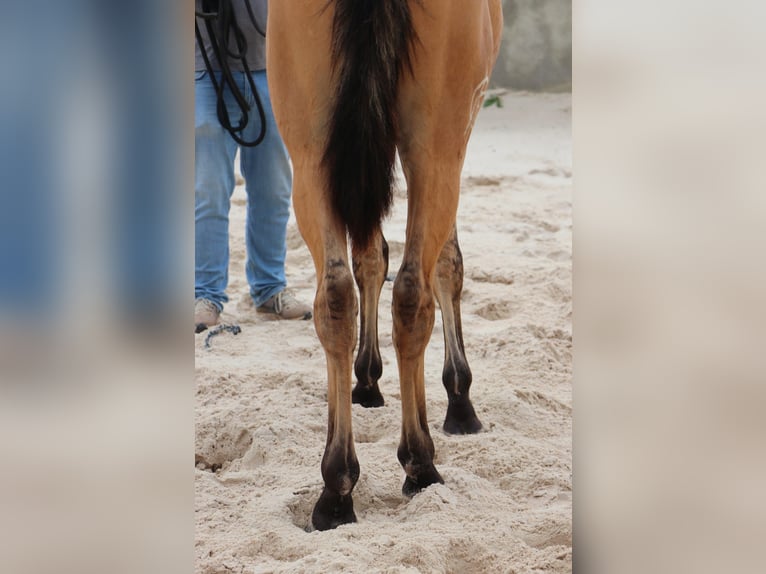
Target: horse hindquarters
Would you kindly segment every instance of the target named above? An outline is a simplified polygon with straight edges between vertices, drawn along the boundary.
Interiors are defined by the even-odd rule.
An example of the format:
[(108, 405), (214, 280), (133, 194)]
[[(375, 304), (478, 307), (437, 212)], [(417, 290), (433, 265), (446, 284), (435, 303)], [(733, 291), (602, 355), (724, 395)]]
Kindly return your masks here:
[[(314, 310), (315, 325), (327, 359), (328, 385), (328, 435), (322, 465), (324, 488), (311, 518), (316, 528), (325, 529), (356, 520), (351, 495), (359, 473), (351, 429), (351, 368), (356, 337), (354, 278), (348, 264), (346, 233), (350, 233), (356, 259), (374, 244), (390, 201), (394, 151), (398, 145), (408, 184), (409, 206), (405, 252), (393, 293), (394, 336), (402, 397), (402, 436), (397, 455), (407, 475), (402, 491), (409, 495), (442, 479), (433, 464), (434, 449), (426, 417), (423, 357), (434, 321), (435, 291), (442, 300), (454, 301), (456, 291), (435, 278), (435, 267), (454, 226), (465, 145), (489, 74), (499, 40), (500, 0), (466, 3), (444, 0), (393, 0), (376, 2), (351, 0), (282, 0), (271, 4), (267, 35), (267, 66), (275, 116), (295, 167), (293, 202), (299, 228), (312, 254), (318, 281)], [(361, 286), (366, 334), (370, 329), (380, 283), (381, 258), (376, 259)], [(366, 383), (379, 376), (378, 356), (371, 352)], [(460, 340), (459, 307), (452, 305), (456, 337)]]

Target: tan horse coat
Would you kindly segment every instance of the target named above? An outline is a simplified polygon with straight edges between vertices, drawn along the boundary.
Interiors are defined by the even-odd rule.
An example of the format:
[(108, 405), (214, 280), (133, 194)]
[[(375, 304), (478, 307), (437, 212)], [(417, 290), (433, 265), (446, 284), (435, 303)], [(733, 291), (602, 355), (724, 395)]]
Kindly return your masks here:
[[(408, 496), (442, 479), (433, 464), (434, 446), (428, 430), (424, 384), (424, 353), (434, 324), (435, 300), (439, 302), (444, 321), (446, 348), (443, 381), (450, 400), (444, 427), (447, 432), (477, 432), (481, 427), (467, 393), (472, 379), (463, 348), (459, 305), (463, 269), (455, 228), (461, 173), (466, 147), (499, 48), (502, 26), (501, 0), (398, 0), (415, 30), (409, 54), (411, 69), (404, 65), (398, 77), (394, 106), (396, 134), (395, 141), (407, 181), (408, 215), (404, 256), (394, 284), (392, 312), (402, 403), (402, 432), (398, 455), (406, 474), (403, 490)], [(294, 207), (299, 228), (312, 254), (318, 282), (314, 305), (316, 330), (326, 354), (328, 383), (328, 433), (322, 469), (325, 487), (311, 517), (315, 528), (326, 529), (355, 520), (351, 494), (360, 473), (352, 436), (351, 400), (370, 407), (384, 404), (377, 385), (381, 369), (377, 340), (377, 300), (387, 272), (387, 248), (378, 224), (370, 226), (366, 240), (352, 242), (353, 269), (349, 262), (347, 233), (349, 225), (334, 206), (334, 190), (330, 189), (325, 153), (338, 91), (338, 62), (333, 59), (333, 39), (336, 11), (353, 0), (281, 0), (271, 3), (267, 34), (267, 65), (273, 109), (294, 165)], [(355, 280), (360, 289), (362, 332), (355, 370), (359, 382), (352, 393), (352, 370), (357, 336)]]

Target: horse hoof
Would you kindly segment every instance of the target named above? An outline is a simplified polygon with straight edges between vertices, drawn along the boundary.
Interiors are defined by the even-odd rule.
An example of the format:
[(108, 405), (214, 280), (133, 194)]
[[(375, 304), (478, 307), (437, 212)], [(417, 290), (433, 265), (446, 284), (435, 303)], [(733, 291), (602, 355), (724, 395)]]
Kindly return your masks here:
[(474, 434), (480, 432), (483, 427), (476, 414), (472, 404), (470, 402), (463, 404), (449, 404), (443, 427), (443, 430), (448, 434)]
[(324, 531), (333, 529), (343, 524), (354, 523), (357, 521), (353, 508), (353, 501), (351, 495), (341, 495), (330, 492), (325, 488), (315, 506), (312, 513), (312, 525), (317, 530)]
[(435, 483), (444, 484), (444, 481), (434, 466), (432, 464), (429, 469), (421, 473), (415, 478), (406, 475), (402, 488), (403, 495), (410, 498), (427, 487)]
[(352, 403), (359, 404), (365, 408), (375, 408), (384, 406), (384, 399), (379, 389), (377, 382), (370, 386), (366, 387), (357, 381), (357, 383), (352, 391)]

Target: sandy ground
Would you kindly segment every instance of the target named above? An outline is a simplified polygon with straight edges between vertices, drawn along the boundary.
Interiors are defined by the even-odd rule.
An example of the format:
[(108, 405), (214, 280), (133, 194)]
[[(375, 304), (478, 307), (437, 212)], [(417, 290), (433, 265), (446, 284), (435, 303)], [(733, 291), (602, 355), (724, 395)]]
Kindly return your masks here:
[[(571, 230), (571, 95), (512, 93), (503, 96), (504, 107), (483, 109), (478, 119), (465, 164), (457, 226), (465, 260), (463, 319), (466, 350), (473, 373), (472, 399), (486, 430), (474, 436), (447, 436), (441, 429), (447, 401), (440, 379), (444, 348), (439, 313), (425, 359), (429, 422), (436, 449), (436, 464), (445, 481), (407, 500), (400, 493), (404, 474), (395, 456), (400, 432), (400, 399), (391, 334), (391, 282), (384, 285), (379, 312), (384, 373), (379, 385), (387, 403), (381, 410), (353, 406), (355, 440), (362, 473), (353, 495), (358, 523), (327, 532), (306, 532), (311, 510), (321, 490), (320, 464), (326, 433), (326, 391), (324, 355), (311, 322), (264, 321), (257, 317), (249, 301), (244, 273), (244, 189), (237, 187), (232, 209), (230, 300), (222, 319), (242, 326), (241, 334), (221, 333), (204, 348), (205, 334), (196, 335), (196, 572), (201, 573), (333, 572), (436, 573), (505, 573), (572, 572)], [(309, 254), (292, 219), (288, 229), (287, 281), (300, 297), (312, 301), (315, 281)], [(397, 270), (403, 250), (406, 204), (401, 185), (394, 210), (384, 229), (391, 249), (391, 271)]]

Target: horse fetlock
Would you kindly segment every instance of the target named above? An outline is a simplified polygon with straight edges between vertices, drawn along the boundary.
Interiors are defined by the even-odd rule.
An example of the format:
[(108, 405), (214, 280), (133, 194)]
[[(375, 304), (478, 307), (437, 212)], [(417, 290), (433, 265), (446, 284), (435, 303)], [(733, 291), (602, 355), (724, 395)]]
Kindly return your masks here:
[(359, 477), (360, 471), (359, 463), (353, 450), (329, 447), (325, 452), (322, 462), (321, 469), (326, 489), (339, 495), (343, 496), (350, 495)]
[(363, 328), (363, 333), (360, 343), (360, 350), (354, 363), (354, 372), (357, 379), (357, 383), (352, 392), (352, 403), (360, 404), (366, 408), (384, 406), (384, 401), (378, 386), (378, 381), (382, 374), (383, 367), (376, 334), (370, 335)]
[(403, 493), (407, 496), (411, 496), (431, 484), (444, 482), (433, 463), (434, 453), (434, 446), (431, 437), (426, 435), (415, 439), (403, 440), (400, 444), (397, 451), (397, 457), (407, 476), (403, 488)]
[(467, 396), (472, 382), (472, 373), (468, 364), (462, 357), (456, 357), (446, 361), (445, 362), (442, 375), (442, 381), (450, 399), (454, 397)]
[(325, 485), (312, 513), (312, 525), (318, 530), (328, 530), (347, 523), (356, 522), (351, 493), (359, 477), (359, 464), (352, 449), (328, 446), (323, 457), (321, 468)]
[(359, 382), (369, 388), (381, 378), (383, 366), (381, 357), (377, 346), (373, 346), (363, 345), (354, 363), (354, 372)]

